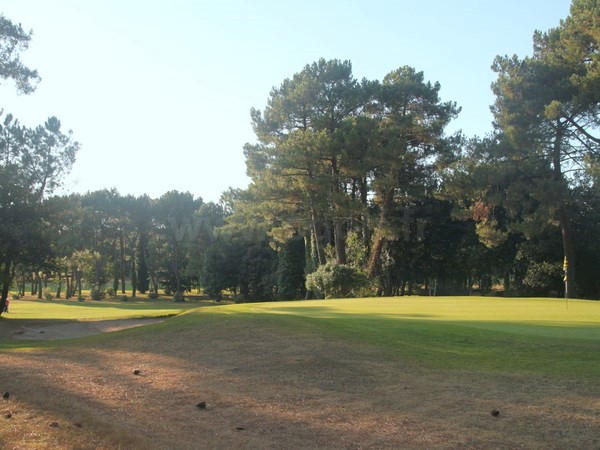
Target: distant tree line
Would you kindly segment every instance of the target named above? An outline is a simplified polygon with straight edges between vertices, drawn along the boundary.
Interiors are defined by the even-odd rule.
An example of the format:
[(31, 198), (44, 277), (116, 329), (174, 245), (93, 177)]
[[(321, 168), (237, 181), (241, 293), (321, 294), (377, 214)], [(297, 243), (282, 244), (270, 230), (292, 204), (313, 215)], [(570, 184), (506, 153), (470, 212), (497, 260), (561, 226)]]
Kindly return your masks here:
[[(448, 135), (445, 128), (461, 111), (455, 103), (440, 100), (440, 84), (427, 81), (423, 73), (404, 65), (379, 80), (355, 80), (350, 61), (320, 59), (272, 89), (265, 108), (250, 111), (257, 142), (243, 147), (250, 183), (247, 189), (225, 191), (218, 203), (206, 203), (191, 194), (171, 191), (158, 198), (124, 196), (113, 190), (48, 197), (74, 159), (78, 145), (61, 132), (57, 118), (34, 130), (22, 129), (12, 116), (5, 115), (0, 144), (2, 154), (0, 248), (4, 300), (10, 284), (23, 291), (27, 282), (53, 279), (67, 298), (80, 294), (83, 279), (99, 293), (109, 288), (116, 292), (157, 293), (160, 289), (181, 299), (184, 292), (198, 289), (218, 300), (226, 291), (241, 301), (382, 295), (435, 295), (501, 292), (505, 294), (600, 298), (600, 252), (599, 137), (600, 75), (600, 5), (594, 0), (573, 0), (570, 15), (555, 28), (534, 34), (532, 57), (497, 57), (492, 67), (498, 76), (492, 87), (495, 96), (493, 128), (487, 136), (468, 138), (459, 133)], [(0, 65), (4, 79), (14, 79), (24, 92), (26, 85)], [(27, 69), (22, 76), (34, 82), (38, 74)], [(31, 167), (54, 167), (46, 175)]]

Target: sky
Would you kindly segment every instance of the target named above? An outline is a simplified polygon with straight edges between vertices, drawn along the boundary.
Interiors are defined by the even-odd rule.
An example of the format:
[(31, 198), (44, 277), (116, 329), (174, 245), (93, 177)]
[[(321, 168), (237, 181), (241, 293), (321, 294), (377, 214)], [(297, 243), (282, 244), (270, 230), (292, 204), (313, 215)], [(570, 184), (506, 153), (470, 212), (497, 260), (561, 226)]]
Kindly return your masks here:
[(122, 194), (147, 195), (156, 199), (170, 190), (187, 191), (207, 201), (218, 201), (225, 189), (247, 187), (243, 145), (255, 141), (250, 119), (250, 108), (265, 109), (271, 89), (320, 58), (351, 60), (355, 79), (381, 80), (388, 73), (406, 64), (424, 72), (425, 80), (441, 83), (440, 95), (443, 101), (455, 101), (463, 111), (448, 128), (448, 134), (460, 130), (467, 136), (484, 135), (490, 131), (492, 118), (489, 108), (494, 101), (490, 86), (496, 77), (490, 67), (496, 55), (531, 55), (533, 31), (555, 27), (569, 14), (570, 0), (309, 0), (299, 1), (273, 0), (0, 0), (0, 13), (33, 33), (32, 42), (21, 58), (43, 78), (33, 95), (18, 95), (12, 82), (0, 84), (0, 108), (15, 115), (24, 124), (34, 128), (51, 116), (59, 117), (64, 130), (70, 130), (82, 146), (62, 193), (115, 188)]

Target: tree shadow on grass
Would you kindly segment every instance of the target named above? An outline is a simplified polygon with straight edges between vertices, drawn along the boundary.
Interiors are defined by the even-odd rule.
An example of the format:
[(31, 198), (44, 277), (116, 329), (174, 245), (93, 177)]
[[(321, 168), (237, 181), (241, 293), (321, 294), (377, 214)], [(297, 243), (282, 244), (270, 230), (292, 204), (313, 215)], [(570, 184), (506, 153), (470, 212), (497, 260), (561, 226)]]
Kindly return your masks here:
[[(178, 318), (156, 326), (85, 339), (54, 349), (39, 349), (23, 354), (15, 352), (0, 360), (0, 385), (15, 391), (15, 397), (70, 421), (79, 415), (85, 417), (84, 427), (103, 432), (112, 428), (118, 431), (144, 430), (145, 436), (130, 435), (127, 448), (162, 448), (236, 448), (503, 448), (524, 446), (543, 448), (592, 448), (597, 419), (594, 408), (585, 408), (586, 401), (593, 405), (599, 398), (599, 386), (549, 380), (543, 377), (517, 376), (510, 372), (484, 375), (476, 370), (432, 369), (379, 345), (371, 345), (293, 325), (289, 318), (256, 320), (256, 314), (232, 319), (224, 315), (222, 320), (203, 321)], [(501, 409), (500, 420), (489, 415), (493, 407)], [(368, 329), (390, 318), (362, 324)], [(328, 319), (322, 325), (324, 330), (340, 319)], [(195, 407), (200, 400), (208, 402), (205, 411)], [(120, 436), (107, 449), (124, 444)], [(450, 341), (465, 333), (458, 328)], [(141, 376), (133, 375), (132, 368), (141, 368)], [(465, 335), (467, 347), (475, 336)], [(415, 333), (417, 328), (408, 326), (407, 333)], [(416, 336), (418, 340), (427, 339), (427, 333)]]

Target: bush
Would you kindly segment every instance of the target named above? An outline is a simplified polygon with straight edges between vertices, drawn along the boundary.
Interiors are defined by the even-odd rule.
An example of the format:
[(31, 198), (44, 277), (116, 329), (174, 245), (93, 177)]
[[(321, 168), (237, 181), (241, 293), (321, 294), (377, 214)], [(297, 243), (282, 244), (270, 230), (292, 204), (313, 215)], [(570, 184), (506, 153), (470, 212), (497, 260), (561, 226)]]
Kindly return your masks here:
[(148, 298), (151, 299), (157, 299), (159, 296), (160, 295), (156, 292), (153, 291), (148, 293)]
[(108, 295), (110, 297), (114, 297), (115, 295), (115, 290), (112, 288), (108, 288), (106, 291), (106, 295)]
[(53, 299), (53, 296), (51, 291), (50, 288), (45, 288), (43, 291), (43, 295), (45, 299), (49, 301)]
[(18, 294), (12, 294), (12, 300), (18, 300), (22, 297)]
[(176, 292), (173, 297), (173, 302), (184, 302), (185, 300), (185, 296), (180, 292)]
[(78, 296), (78, 301), (80, 302), (84, 302), (85, 300), (86, 299), (82, 296)]
[[(249, 302), (247, 297), (243, 295), (239, 294), (234, 297), (234, 303), (238, 304), (245, 303)], [(221, 300), (217, 300), (215, 301), (219, 301)]]
[(319, 269), (307, 276), (306, 285), (307, 289), (320, 294), (326, 298), (344, 298), (356, 296), (367, 284), (367, 279), (366, 275), (353, 268), (346, 265), (332, 263), (328, 263), (318, 268)]
[(90, 298), (93, 300), (102, 300), (104, 299), (106, 294), (105, 291), (99, 288), (92, 288), (90, 291)]
[(123, 302), (127, 302), (128, 300), (128, 296), (126, 295), (121, 295), (120, 297), (120, 301)]

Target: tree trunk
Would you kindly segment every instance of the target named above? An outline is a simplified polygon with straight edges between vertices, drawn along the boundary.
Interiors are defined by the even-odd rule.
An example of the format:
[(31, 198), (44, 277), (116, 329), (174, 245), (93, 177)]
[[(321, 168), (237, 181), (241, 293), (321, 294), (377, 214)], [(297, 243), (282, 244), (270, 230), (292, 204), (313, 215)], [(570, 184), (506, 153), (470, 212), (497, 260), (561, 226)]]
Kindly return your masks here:
[(314, 205), (311, 205), (311, 216), (313, 236), (313, 241), (315, 245), (319, 265), (324, 265), (326, 262), (326, 257), (324, 248), (323, 244), (319, 230), (318, 216), (316, 211)]
[(117, 295), (119, 286), (119, 272), (117, 268), (115, 266), (115, 270), (113, 276), (113, 291), (114, 295)]
[(119, 237), (120, 251), (120, 269), (121, 289), (121, 293), (124, 294), (126, 293), (125, 272), (125, 253), (123, 233), (121, 232)]
[(132, 293), (132, 297), (136, 297), (137, 289), (137, 276), (135, 260), (135, 255), (132, 255), (131, 262), (131, 275)]
[(67, 270), (65, 274), (66, 289), (65, 296), (66, 299), (70, 299), (72, 296), (72, 288), (71, 279), (69, 275), (69, 271), (67, 266)]
[(389, 212), (393, 204), (394, 192), (395, 188), (391, 188), (386, 192), (382, 207), (379, 222), (377, 229), (375, 232), (374, 241), (371, 251), (367, 273), (369, 278), (372, 279), (376, 276), (380, 268), (380, 259), (385, 241), (385, 235), (384, 230)]
[(57, 288), (55, 297), (58, 299), (62, 298), (61, 297), (62, 283), (62, 274), (60, 270), (59, 270), (57, 274), (58, 278)]
[(43, 291), (42, 284), (42, 280), (40, 276), (39, 272), (36, 272), (36, 283), (38, 287), (37, 290), (37, 297), (38, 299), (42, 299), (42, 289)]
[(71, 283), (71, 296), (76, 296), (80, 295), (78, 290), (79, 284), (79, 275), (78, 277), (79, 270), (75, 267), (72, 268)]
[(82, 297), (82, 282), (81, 277), (82, 279), (81, 272), (79, 269), (77, 269), (75, 275), (76, 276), (75, 289), (76, 293), (77, 291), (78, 297)]
[(181, 286), (179, 268), (179, 255), (178, 251), (177, 244), (175, 246), (175, 250), (173, 263), (174, 267), (174, 272), (176, 284), (176, 291), (177, 293), (181, 292)]
[(138, 241), (138, 245), (137, 274), (137, 287), (140, 293), (145, 294), (149, 289), (149, 281), (147, 259), (147, 238), (145, 234), (140, 234)]
[(347, 260), (346, 253), (346, 234), (345, 225), (341, 218), (336, 218), (334, 225), (334, 233), (336, 256), (336, 260), (338, 264), (346, 264)]
[(20, 297), (24, 297), (25, 296), (26, 284), (26, 280), (25, 271), (21, 271), (21, 278), (22, 282), (20, 287), (19, 294)]
[(2, 284), (0, 298), (0, 316), (4, 311), (12, 279), (11, 274), (11, 263), (5, 262), (4, 267), (2, 274)]
[(158, 287), (155, 276), (154, 275), (152, 271), (150, 275), (150, 280), (152, 285), (153, 291), (154, 293), (158, 294)]

